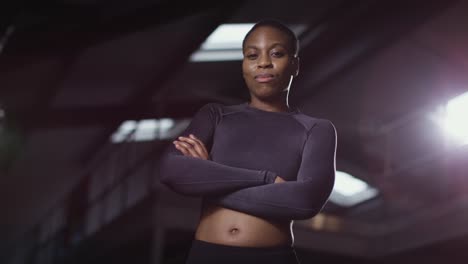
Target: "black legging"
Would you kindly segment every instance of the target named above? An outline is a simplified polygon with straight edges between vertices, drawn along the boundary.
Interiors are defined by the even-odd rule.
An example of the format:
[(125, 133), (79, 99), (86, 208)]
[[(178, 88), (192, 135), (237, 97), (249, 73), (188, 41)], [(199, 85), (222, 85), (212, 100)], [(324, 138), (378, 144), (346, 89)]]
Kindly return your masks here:
[(263, 264), (261, 263), (270, 264), (299, 264), (294, 248), (290, 246), (274, 247), (246, 247), (230, 246), (211, 243), (199, 240), (193, 240), (192, 245), (187, 258), (186, 264), (208, 264), (212, 263), (223, 264)]

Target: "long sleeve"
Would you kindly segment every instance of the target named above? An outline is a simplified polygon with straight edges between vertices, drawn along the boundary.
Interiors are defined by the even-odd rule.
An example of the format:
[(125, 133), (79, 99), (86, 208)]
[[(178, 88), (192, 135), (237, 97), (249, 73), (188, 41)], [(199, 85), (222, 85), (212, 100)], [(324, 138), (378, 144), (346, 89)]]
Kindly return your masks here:
[[(160, 165), (160, 180), (174, 191), (184, 195), (195, 196), (217, 195), (223, 194), (244, 188), (268, 184), (273, 183), (276, 177), (276, 173), (266, 170), (255, 170), (228, 166), (209, 160), (204, 160), (197, 158), (185, 156), (171, 144)], [(202, 141), (209, 152), (213, 143), (213, 138), (217, 124), (221, 117), (219, 105), (215, 104), (207, 104), (201, 108), (195, 115), (187, 129), (180, 136), (187, 136), (192, 133)]]
[(333, 188), (335, 172), (336, 134), (334, 126), (328, 121), (321, 120), (313, 126), (309, 132), (303, 150), (301, 162), (296, 181), (289, 181), (282, 183), (266, 185), (239, 190), (223, 196), (217, 197), (213, 200), (219, 205), (263, 218), (281, 220), (306, 219), (310, 218), (317, 214), (323, 207), (327, 200)]

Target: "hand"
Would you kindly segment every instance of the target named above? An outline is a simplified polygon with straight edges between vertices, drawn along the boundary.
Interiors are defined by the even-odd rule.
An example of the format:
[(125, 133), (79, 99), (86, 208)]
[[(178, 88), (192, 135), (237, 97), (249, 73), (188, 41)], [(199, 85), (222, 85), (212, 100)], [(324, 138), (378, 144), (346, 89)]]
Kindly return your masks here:
[(203, 142), (197, 138), (192, 134), (190, 134), (189, 137), (184, 137), (180, 136), (177, 140), (173, 141), (174, 144), (177, 149), (182, 152), (184, 156), (189, 156), (206, 160), (209, 159), (209, 154)]
[(284, 179), (279, 176), (278, 175), (275, 179), (274, 183), (279, 183), (286, 182)]

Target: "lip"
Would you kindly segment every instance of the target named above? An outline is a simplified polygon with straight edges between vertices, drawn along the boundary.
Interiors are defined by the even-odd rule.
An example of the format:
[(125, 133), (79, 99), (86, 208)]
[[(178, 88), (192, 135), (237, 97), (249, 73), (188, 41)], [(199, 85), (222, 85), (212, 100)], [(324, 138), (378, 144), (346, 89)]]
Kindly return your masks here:
[(271, 81), (276, 77), (272, 74), (269, 74), (264, 73), (256, 75), (255, 74), (254, 78), (257, 82), (264, 83), (266, 83)]

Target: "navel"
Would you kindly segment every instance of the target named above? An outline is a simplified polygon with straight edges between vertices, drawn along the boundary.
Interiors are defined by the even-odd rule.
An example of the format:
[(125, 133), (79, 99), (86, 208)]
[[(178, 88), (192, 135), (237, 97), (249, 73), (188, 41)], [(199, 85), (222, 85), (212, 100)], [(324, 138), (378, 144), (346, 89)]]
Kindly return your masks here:
[(237, 228), (233, 228), (229, 229), (229, 234), (231, 235), (235, 235), (239, 233), (239, 229)]

